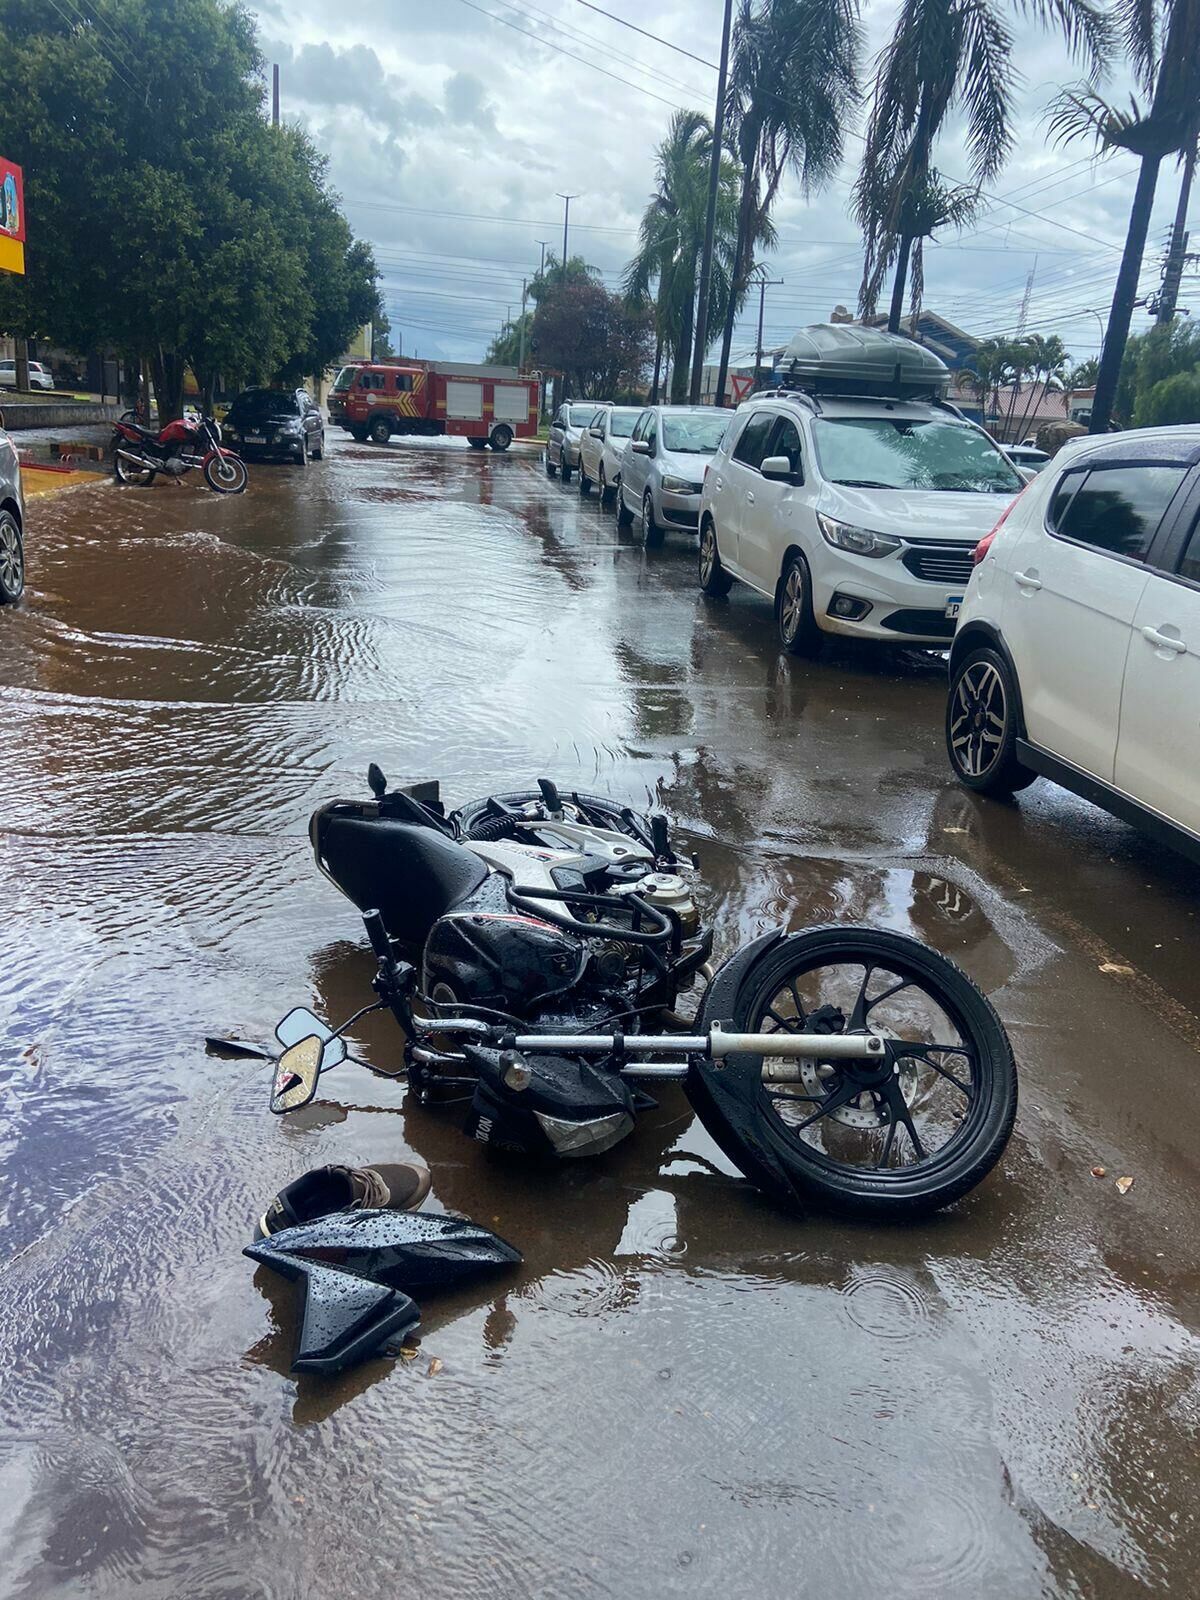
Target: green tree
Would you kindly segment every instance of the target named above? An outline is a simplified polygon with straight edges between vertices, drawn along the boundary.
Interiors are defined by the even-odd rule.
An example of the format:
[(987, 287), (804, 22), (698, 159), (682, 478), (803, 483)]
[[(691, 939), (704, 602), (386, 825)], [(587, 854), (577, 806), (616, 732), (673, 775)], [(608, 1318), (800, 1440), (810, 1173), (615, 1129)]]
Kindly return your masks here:
[(42, 6), (38, 0), (4, 0), (0, 25), (7, 91), (0, 105), (0, 149), (25, 166), (31, 217), (27, 279), (16, 288), (0, 284), (0, 322), (19, 332), (39, 332), (77, 350), (104, 344), (151, 363), (161, 419), (181, 409), (184, 368), (190, 362), (206, 388), (217, 374), (268, 376), (278, 370), (314, 371), (341, 352), (349, 329), (369, 316), (376, 302), (374, 262), (366, 245), (355, 244), (326, 183), (323, 161), (300, 130), (269, 128), (262, 117), (262, 65), (249, 12), (217, 0), (97, 0), (86, 10)]
[(1138, 427), (1151, 427), (1200, 422), (1200, 364), (1189, 372), (1177, 373), (1155, 384), (1139, 399), (1134, 412), (1134, 425)]
[(1180, 319), (1166, 326), (1154, 326), (1143, 334), (1131, 337), (1127, 343), (1114, 405), (1114, 417), (1123, 425), (1152, 425), (1141, 420), (1146, 416), (1152, 392), (1177, 377), (1191, 374), (1200, 364), (1200, 328)]
[(731, 293), (727, 296), (717, 388), (717, 404), (723, 401), (735, 321), (745, 298), (754, 261), (754, 244), (764, 242), (771, 211), (783, 176), (791, 170), (806, 195), (824, 187), (836, 173), (842, 157), (845, 119), (857, 106), (860, 35), (857, 0), (740, 0), (734, 28), (726, 115), (741, 171)]
[(606, 398), (639, 386), (649, 357), (651, 318), (649, 310), (610, 292), (590, 276), (582, 279), (569, 277), (565, 283), (549, 281), (542, 286), (531, 326), (531, 353), (543, 369), (563, 373), (569, 392), (584, 397)]
[(1091, 432), (1106, 432), (1113, 415), (1161, 162), (1173, 154), (1182, 153), (1196, 141), (1200, 113), (1200, 0), (1121, 0), (1116, 9), (1122, 35), (1142, 98), (1131, 97), (1128, 107), (1112, 105), (1088, 82), (1063, 92), (1056, 101), (1051, 127), (1065, 143), (1080, 137), (1091, 137), (1103, 154), (1122, 148), (1140, 158), (1139, 172), (1101, 355), (1090, 425)]
[[(959, 224), (971, 211), (971, 190), (995, 178), (1012, 146), (1011, 112), (1016, 79), (1011, 30), (998, 0), (903, 0), (892, 39), (880, 56), (860, 173), (855, 190), (855, 210), (866, 239), (860, 308), (872, 314), (885, 276), (894, 262), (895, 272), (888, 327), (898, 332), (910, 258), (924, 236), (914, 228)], [(1103, 12), (1090, 0), (1028, 0), (1021, 8), (1060, 28), (1073, 51), (1082, 52), (1090, 67), (1099, 71), (1109, 50), (1109, 29)], [(948, 187), (933, 167), (934, 145), (951, 111), (961, 113), (972, 187)]]
[[(640, 220), (638, 252), (625, 270), (624, 286), (627, 297), (638, 307), (654, 306), (653, 319), (659, 351), (666, 346), (672, 358), (671, 399), (677, 403), (686, 399), (691, 365), (699, 265), (705, 231), (709, 169), (713, 137), (711, 122), (699, 112), (678, 111), (672, 119), (667, 136), (658, 147), (656, 161), (656, 188)], [(732, 283), (740, 184), (737, 165), (723, 156), (720, 168), (709, 307), (710, 325), (715, 326), (724, 320)], [(768, 220), (759, 234), (757, 242), (774, 243), (774, 232)], [(657, 394), (659, 359), (655, 357), (655, 390)]]

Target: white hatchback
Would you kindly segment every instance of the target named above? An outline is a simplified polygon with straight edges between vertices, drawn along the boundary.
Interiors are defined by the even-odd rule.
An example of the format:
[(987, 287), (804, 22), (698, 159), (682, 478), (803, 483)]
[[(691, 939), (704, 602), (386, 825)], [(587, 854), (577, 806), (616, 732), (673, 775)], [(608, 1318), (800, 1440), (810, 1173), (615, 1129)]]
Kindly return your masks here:
[(619, 478), (622, 455), (642, 411), (640, 407), (611, 406), (601, 409), (581, 435), (579, 443), (579, 491), (581, 496), (587, 496), (593, 488), (598, 489), (601, 503), (609, 506)]
[(952, 637), (976, 545), (1025, 482), (987, 433), (949, 406), (935, 401), (829, 397), (793, 391), (758, 397), (741, 406), (705, 474), (701, 505), (699, 575), (704, 592), (723, 595), (735, 578), (773, 600), (781, 642), (791, 654), (814, 654), (826, 632), (895, 643), (944, 644)]
[(946, 733), (950, 763), (962, 783), (984, 793), (1011, 795), (1043, 774), (1200, 860), (1200, 425), (1139, 431), (1071, 441), (1033, 482), (979, 548), (951, 653)]

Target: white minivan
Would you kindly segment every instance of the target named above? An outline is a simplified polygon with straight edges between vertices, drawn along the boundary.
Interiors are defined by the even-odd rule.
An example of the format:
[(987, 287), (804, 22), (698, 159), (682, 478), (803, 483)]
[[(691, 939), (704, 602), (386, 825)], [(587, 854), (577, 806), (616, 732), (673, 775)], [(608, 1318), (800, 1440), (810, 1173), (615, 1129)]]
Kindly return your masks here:
[(706, 472), (701, 503), (699, 574), (701, 588), (710, 595), (725, 593), (736, 578), (773, 601), (781, 642), (791, 654), (814, 654), (827, 632), (893, 643), (946, 646), (954, 632), (976, 545), (1024, 486), (1024, 480), (986, 432), (941, 399), (950, 375), (938, 358), (910, 341), (869, 329), (819, 325), (796, 336), (818, 350), (810, 361), (793, 363), (795, 387), (754, 397), (740, 407)]
[(1200, 860), (1200, 425), (1076, 439), (1065, 445), (980, 546), (951, 651), (946, 736), (951, 767), (962, 783), (980, 792), (1010, 796), (1043, 774)]

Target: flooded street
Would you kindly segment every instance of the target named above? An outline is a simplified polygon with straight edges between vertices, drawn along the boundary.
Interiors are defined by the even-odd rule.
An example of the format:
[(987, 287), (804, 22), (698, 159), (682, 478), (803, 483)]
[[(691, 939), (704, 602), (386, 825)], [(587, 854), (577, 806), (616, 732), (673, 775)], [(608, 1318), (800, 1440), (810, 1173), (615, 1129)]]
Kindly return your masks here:
[[(1200, 870), (1042, 782), (1010, 808), (974, 798), (951, 781), (941, 741), (945, 663), (934, 655), (833, 648), (816, 664), (780, 655), (768, 605), (740, 588), (722, 603), (698, 595), (693, 542), (678, 533), (646, 552), (591, 501), (547, 479), (533, 453), (481, 454), (441, 441), (380, 449), (332, 439), (328, 462), (252, 468), (247, 496), (90, 486), (31, 504), (26, 601), (0, 617), (0, 1083), (4, 1173), (0, 1315), (0, 1592), (9, 1597), (608, 1596), (1038, 1597), (1192, 1594), (1200, 1544), (1192, 1479), (1200, 1396), (1200, 974), (1195, 957)], [(436, 776), (450, 804), (541, 777), (669, 811), (700, 865), (719, 956), (762, 929), (851, 918), (911, 932), (955, 958), (987, 989), (1011, 1032), (1023, 1078), (1016, 1134), (998, 1171), (956, 1210), (904, 1230), (782, 1216), (736, 1177), (670, 1085), (628, 1141), (598, 1160), (549, 1171), (491, 1161), (460, 1134), (456, 1113), (406, 1106), (402, 1087), (348, 1063), (322, 1085), (322, 1104), (290, 1120), (269, 1117), (264, 1065), (205, 1055), (206, 1032), (269, 1040), (277, 1017), (299, 1002), (339, 1021), (372, 997), (360, 919), (314, 869), (305, 824), (319, 801), (363, 794), (371, 759), (395, 782)], [(519, 1272), (425, 1304), (420, 1356), (323, 1381), (290, 1377), (294, 1290), (239, 1254), (277, 1188), (313, 1165), (401, 1159), (409, 1151), (433, 1168), (432, 1208), (466, 1211), (524, 1252)], [(387, 1068), (399, 1055), (394, 1025), (371, 1016), (351, 1032), (358, 1053)]]

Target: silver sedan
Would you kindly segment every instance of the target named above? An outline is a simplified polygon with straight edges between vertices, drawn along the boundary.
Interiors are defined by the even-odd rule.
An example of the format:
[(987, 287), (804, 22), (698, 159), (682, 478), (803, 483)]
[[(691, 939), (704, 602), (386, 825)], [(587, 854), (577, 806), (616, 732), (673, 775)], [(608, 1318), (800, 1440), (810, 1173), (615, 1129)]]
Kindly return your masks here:
[(25, 513), (20, 467), (16, 449), (8, 435), (0, 431), (0, 604), (13, 604), (20, 599), (24, 586), (24, 535)]
[(721, 407), (653, 406), (644, 410), (623, 453), (616, 497), (617, 526), (628, 527), (637, 517), (642, 538), (648, 546), (660, 543), (671, 525), (694, 533), (698, 529), (700, 502), (704, 472), (734, 413)]

